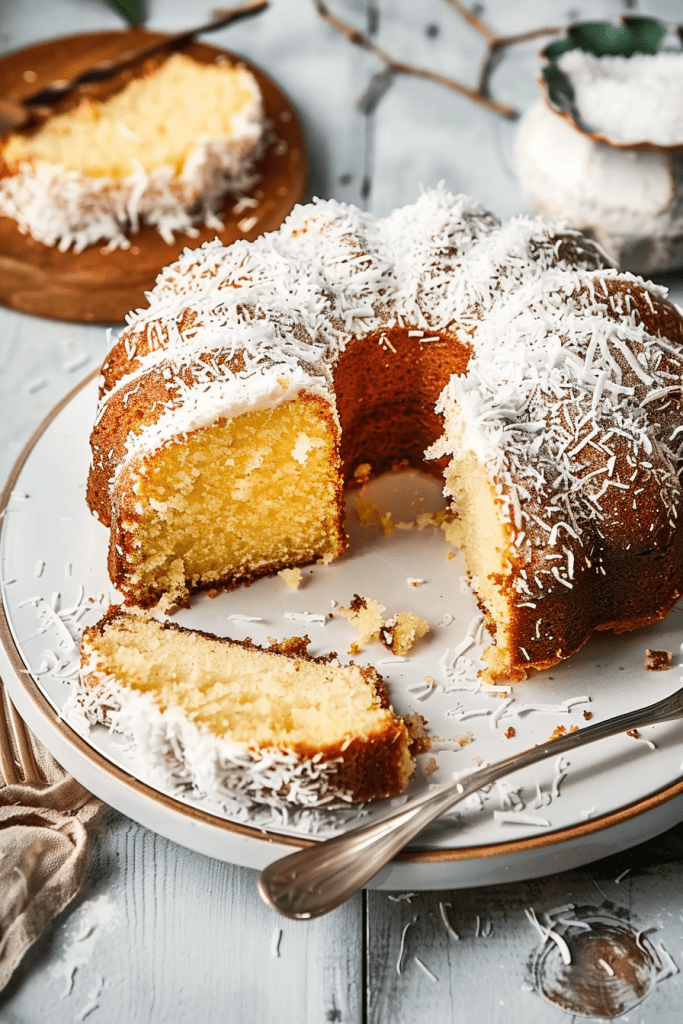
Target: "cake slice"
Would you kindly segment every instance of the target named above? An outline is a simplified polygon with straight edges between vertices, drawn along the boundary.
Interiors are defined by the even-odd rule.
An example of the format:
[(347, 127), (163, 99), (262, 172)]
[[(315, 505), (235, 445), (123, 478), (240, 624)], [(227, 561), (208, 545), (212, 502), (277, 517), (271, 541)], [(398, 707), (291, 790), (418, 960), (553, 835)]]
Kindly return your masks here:
[(262, 649), (248, 640), (240, 642), (185, 628), (115, 606), (94, 626), (85, 629), (82, 640), (80, 683), (68, 717), (106, 724), (132, 739), (146, 763), (173, 784), (194, 789), (221, 802), (291, 804), (313, 807), (392, 796), (402, 792), (414, 768), (406, 724), (391, 708), (379, 674), (371, 667), (340, 664), (333, 655), (316, 659), (307, 655), (308, 638), (295, 637)]
[(0, 136), (0, 212), (15, 219), (21, 230), (45, 244), (78, 251), (101, 239), (113, 247), (130, 245), (124, 232), (137, 229), (142, 222), (154, 224), (169, 243), (175, 231), (191, 230), (195, 222), (217, 223), (215, 215), (226, 192), (246, 189), (254, 184), (254, 162), (262, 148), (264, 121), (261, 93), (253, 75), (246, 68), (227, 62), (207, 64), (177, 52), (161, 62), (157, 58), (136, 70), (136, 76), (112, 86), (113, 94), (101, 97), (70, 98), (37, 127)]

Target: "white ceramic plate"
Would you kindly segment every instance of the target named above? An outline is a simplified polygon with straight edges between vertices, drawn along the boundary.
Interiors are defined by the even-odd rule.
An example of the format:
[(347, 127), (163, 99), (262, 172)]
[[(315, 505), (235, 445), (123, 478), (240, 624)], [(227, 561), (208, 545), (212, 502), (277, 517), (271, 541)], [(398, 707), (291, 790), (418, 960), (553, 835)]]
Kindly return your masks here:
[[(422, 756), (408, 792), (412, 795), (474, 768), (546, 740), (559, 725), (568, 729), (652, 702), (679, 687), (683, 605), (657, 626), (620, 636), (599, 635), (571, 660), (514, 687), (510, 703), (477, 687), (476, 671), (485, 636), (459, 553), (451, 551), (439, 529), (398, 528), (387, 537), (378, 524), (362, 526), (354, 510), (359, 492), (349, 494), (350, 551), (333, 565), (305, 568), (302, 586), (294, 592), (277, 576), (213, 599), (201, 594), (174, 619), (181, 624), (266, 644), (268, 638), (308, 633), (313, 655), (336, 651), (344, 659), (356, 632), (341, 615), (330, 616), (334, 603), (348, 604), (355, 593), (380, 600), (390, 614), (408, 609), (427, 619), (431, 631), (402, 662), (378, 644), (369, 645), (357, 659), (374, 663), (385, 678), (394, 708), (401, 714), (418, 712), (426, 718), (434, 749)], [(203, 853), (258, 869), (292, 847), (346, 827), (387, 807), (384, 801), (351, 814), (293, 815), (285, 822), (268, 811), (232, 819), (223, 808), (166, 791), (125, 744), (100, 726), (81, 737), (58, 717), (69, 693), (80, 627), (95, 621), (116, 597), (106, 573), (107, 532), (90, 514), (83, 500), (89, 460), (88, 436), (95, 410), (95, 381), (78, 387), (47, 419), (28, 444), (4, 491), (0, 544), (2, 588), (0, 669), (14, 701), (30, 726), (67, 769), (94, 793), (154, 830)], [(621, 735), (520, 773), (469, 801), (421, 836), (373, 882), (376, 886), (422, 888), (458, 887), (528, 877), (571, 867), (646, 839), (683, 818), (683, 724), (673, 723), (643, 730), (641, 739)], [(410, 471), (375, 480), (363, 494), (400, 524), (414, 523), (418, 512), (442, 506), (439, 482)], [(675, 664), (668, 672), (645, 671), (646, 648), (672, 650)]]

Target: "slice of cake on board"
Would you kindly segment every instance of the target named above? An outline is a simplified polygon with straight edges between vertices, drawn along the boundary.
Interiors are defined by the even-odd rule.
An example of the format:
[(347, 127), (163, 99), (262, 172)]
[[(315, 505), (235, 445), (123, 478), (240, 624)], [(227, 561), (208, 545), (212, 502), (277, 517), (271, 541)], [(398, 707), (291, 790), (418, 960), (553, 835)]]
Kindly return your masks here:
[(48, 246), (79, 251), (99, 241), (112, 248), (131, 246), (129, 235), (145, 223), (155, 226), (165, 240), (172, 243), (174, 232), (193, 232), (198, 223), (222, 227), (217, 215), (226, 194), (248, 191), (256, 182), (255, 163), (263, 150), (265, 135), (264, 111), (259, 87), (251, 71), (224, 58), (208, 64), (181, 52), (156, 58), (112, 80), (111, 94), (100, 97), (72, 96), (63, 101), (53, 113), (36, 126), (0, 136), (0, 213), (17, 220), (20, 230)]

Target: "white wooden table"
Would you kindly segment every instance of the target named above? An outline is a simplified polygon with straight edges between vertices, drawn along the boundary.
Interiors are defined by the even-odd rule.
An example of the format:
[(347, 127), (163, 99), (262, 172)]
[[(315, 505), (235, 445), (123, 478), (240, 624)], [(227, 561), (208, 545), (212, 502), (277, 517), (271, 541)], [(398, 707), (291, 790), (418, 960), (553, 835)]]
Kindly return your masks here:
[[(641, 847), (588, 867), (535, 881), (460, 892), (407, 894), (363, 893), (326, 918), (308, 923), (285, 922), (264, 906), (256, 893), (256, 873), (193, 854), (109, 809), (95, 828), (87, 886), (27, 957), (0, 1000), (0, 1021), (12, 1024), (60, 1023), (84, 1020), (114, 1024), (361, 1022), (404, 1024), (419, 1021), (495, 1024), (558, 1024), (575, 1016), (542, 999), (533, 989), (532, 967), (542, 947), (524, 912), (527, 906), (541, 911), (570, 902), (607, 911), (643, 930), (683, 968), (683, 826)], [(398, 77), (372, 113), (360, 113), (353, 103), (380, 66), (319, 20), (309, 0), (274, 0), (267, 14), (218, 33), (215, 41), (242, 53), (274, 76), (296, 104), (308, 139), (311, 163), (310, 194), (354, 202), (382, 216), (442, 179), (451, 190), (474, 193), (504, 218), (523, 210), (509, 161), (515, 126), (437, 84)], [(38, 319), (0, 309), (0, 476), (5, 476), (32, 429), (78, 379), (104, 357), (106, 336), (101, 328)], [(366, 30), (392, 55), (474, 82), (483, 42), (440, 0), (335, 0), (333, 10)], [(122, 21), (100, 0), (1, 0), (0, 50), (5, 51), (62, 33), (120, 27)], [(682, 21), (679, 0), (578, 0), (573, 7), (561, 0), (488, 1), (483, 16), (501, 32), (623, 13), (649, 13)], [(494, 77), (494, 95), (523, 109), (536, 98), (534, 42), (510, 50)], [(680, 1024), (683, 981), (672, 969), (623, 1020)], [(202, 19), (207, 8), (184, 0), (150, 0), (148, 26), (174, 30)], [(448, 915), (460, 939), (448, 934), (439, 912), (442, 901), (452, 905)], [(674, 295), (680, 303), (683, 287), (674, 285)]]

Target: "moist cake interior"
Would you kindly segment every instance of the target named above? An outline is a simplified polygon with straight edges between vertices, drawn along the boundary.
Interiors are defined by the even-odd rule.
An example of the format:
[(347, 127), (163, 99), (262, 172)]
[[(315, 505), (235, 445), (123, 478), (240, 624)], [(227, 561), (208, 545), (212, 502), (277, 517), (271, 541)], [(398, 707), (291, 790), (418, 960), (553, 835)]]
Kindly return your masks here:
[[(282, 567), (335, 556), (343, 550), (338, 521), (335, 441), (336, 435), (327, 404), (313, 399), (286, 403), (276, 408), (254, 411), (191, 434), (183, 443), (172, 444), (148, 460), (136, 496), (142, 515), (136, 529), (135, 542), (147, 556), (133, 579), (144, 592), (149, 588), (160, 588), (178, 596), (184, 591), (186, 578), (209, 587), (237, 570), (246, 580), (258, 574), (262, 565)], [(321, 516), (318, 509), (330, 509)]]
[(161, 628), (143, 617), (124, 616), (91, 639), (96, 656), (119, 681), (131, 689), (149, 693), (160, 708), (179, 707), (196, 723), (218, 736), (254, 747), (274, 745), (289, 749), (320, 750), (343, 742), (346, 737), (367, 736), (378, 733), (396, 719), (361, 667), (295, 657), (284, 657), (279, 653), (236, 644), (191, 631)]
[(174, 54), (159, 67), (143, 77), (133, 79), (120, 91), (103, 101), (85, 99), (74, 109), (55, 114), (33, 132), (13, 133), (4, 149), (3, 159), (11, 169), (24, 162), (50, 164), (91, 177), (126, 178), (138, 166), (147, 171), (170, 166), (177, 176), (182, 172), (186, 159), (201, 137), (214, 138), (230, 136), (234, 133), (235, 120), (253, 99), (253, 86), (244, 69), (201, 64), (181, 54)]

